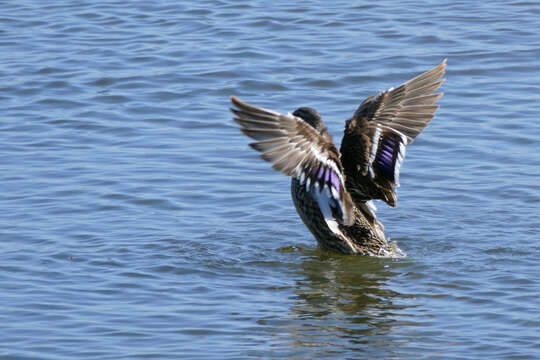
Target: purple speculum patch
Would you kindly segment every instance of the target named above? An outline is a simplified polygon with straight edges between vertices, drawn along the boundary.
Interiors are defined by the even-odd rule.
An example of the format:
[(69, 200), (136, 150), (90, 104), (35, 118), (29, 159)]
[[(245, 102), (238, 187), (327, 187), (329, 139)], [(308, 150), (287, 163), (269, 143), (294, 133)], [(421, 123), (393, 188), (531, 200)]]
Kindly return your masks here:
[(399, 149), (396, 149), (396, 144), (394, 140), (388, 137), (384, 143), (383, 141), (382, 147), (377, 155), (377, 161), (376, 161), (379, 166), (379, 170), (386, 176), (394, 180), (394, 152)]
[(335, 188), (339, 191), (341, 190), (341, 183), (338, 174), (330, 168), (325, 168), (325, 166), (321, 165), (318, 170), (314, 167), (311, 171), (311, 174), (315, 176), (318, 180), (323, 180), (325, 183), (329, 183)]

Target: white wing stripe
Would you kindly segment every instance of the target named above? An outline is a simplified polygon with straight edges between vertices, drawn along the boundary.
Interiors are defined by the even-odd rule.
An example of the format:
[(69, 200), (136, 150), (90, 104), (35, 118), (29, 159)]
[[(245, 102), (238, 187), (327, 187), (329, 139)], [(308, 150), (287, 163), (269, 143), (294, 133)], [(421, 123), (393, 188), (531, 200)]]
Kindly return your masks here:
[(348, 244), (350, 249), (355, 253), (357, 253), (356, 247), (352, 244), (350, 240), (343, 234), (339, 228), (339, 224), (332, 214), (331, 210), (330, 205), (331, 198), (328, 197), (326, 192), (316, 192), (314, 195), (326, 223), (328, 227), (334, 234), (338, 236), (342, 239)]
[(375, 129), (375, 132), (371, 140), (370, 158), (369, 163), (371, 165), (375, 159), (378, 147), (381, 131), (380, 127), (377, 126)]

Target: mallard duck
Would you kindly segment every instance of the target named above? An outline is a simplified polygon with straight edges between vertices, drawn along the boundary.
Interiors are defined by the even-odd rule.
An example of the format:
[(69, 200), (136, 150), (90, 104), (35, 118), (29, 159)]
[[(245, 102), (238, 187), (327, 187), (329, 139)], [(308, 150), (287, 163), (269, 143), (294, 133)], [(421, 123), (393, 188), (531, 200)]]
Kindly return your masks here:
[(344, 136), (339, 151), (334, 143), (318, 112), (310, 107), (300, 107), (292, 113), (284, 114), (248, 104), (235, 97), (231, 97), (234, 121), (240, 125), (242, 133), (257, 141), (250, 144), (252, 148), (262, 153), (261, 158), (274, 164), (273, 168), (291, 177), (291, 191), (293, 202), (303, 222), (314, 236), (321, 248), (348, 254), (390, 256), (397, 252), (385, 236), (383, 226), (376, 216), (372, 200), (382, 200), (394, 208), (397, 203), (396, 189), (399, 185), (399, 173), (405, 154), (406, 148), (429, 123), (438, 107), (435, 103), (444, 93), (435, 93), (445, 80), (441, 78), (445, 73), (446, 65), (445, 61), (399, 86), (368, 97), (363, 101), (350, 119), (345, 122)]

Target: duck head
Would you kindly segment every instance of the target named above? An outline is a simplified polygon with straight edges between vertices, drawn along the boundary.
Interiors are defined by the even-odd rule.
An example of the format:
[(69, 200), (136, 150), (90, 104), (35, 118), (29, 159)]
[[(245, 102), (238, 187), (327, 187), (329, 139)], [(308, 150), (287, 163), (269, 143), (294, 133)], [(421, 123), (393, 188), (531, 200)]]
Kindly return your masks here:
[(321, 117), (317, 111), (311, 108), (307, 107), (301, 107), (294, 111), (293, 114), (295, 116), (301, 118), (314, 128), (320, 131), (321, 130), (325, 127), (322, 121)]

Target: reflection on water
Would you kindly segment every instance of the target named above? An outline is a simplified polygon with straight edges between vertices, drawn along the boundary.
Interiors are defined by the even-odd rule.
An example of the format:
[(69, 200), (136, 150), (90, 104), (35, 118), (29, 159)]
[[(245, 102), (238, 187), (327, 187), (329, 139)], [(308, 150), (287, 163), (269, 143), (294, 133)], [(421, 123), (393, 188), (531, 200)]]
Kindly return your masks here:
[(395, 300), (403, 298), (402, 294), (391, 290), (387, 285), (388, 280), (394, 275), (391, 264), (397, 260), (388, 259), (353, 257), (319, 253), (304, 260), (299, 269), (300, 277), (297, 281), (296, 300), (291, 310), (292, 316), (296, 318), (295, 327), (291, 331), (294, 345), (300, 347), (316, 347), (319, 352), (329, 341), (348, 350), (372, 351), (379, 346), (391, 346), (392, 342), (387, 336), (392, 328), (400, 323), (395, 312), (403, 309), (404, 305), (396, 304)]

